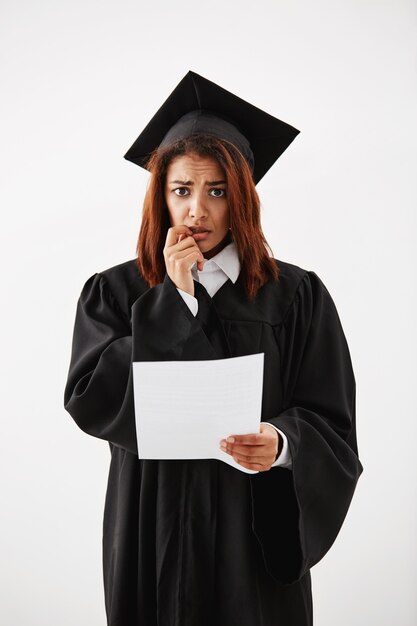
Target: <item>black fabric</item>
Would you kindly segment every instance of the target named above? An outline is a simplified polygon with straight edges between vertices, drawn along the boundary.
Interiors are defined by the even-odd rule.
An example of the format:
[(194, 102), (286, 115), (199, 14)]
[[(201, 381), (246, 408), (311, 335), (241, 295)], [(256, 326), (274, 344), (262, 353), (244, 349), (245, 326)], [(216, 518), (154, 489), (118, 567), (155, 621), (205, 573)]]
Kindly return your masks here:
[(150, 154), (159, 147), (172, 143), (181, 138), (202, 132), (230, 141), (240, 150), (252, 169), (253, 179), (256, 185), (292, 142), (300, 131), (289, 124), (269, 114), (202, 76), (190, 70), (182, 79), (161, 106), (123, 157), (147, 170)]
[[(313, 624), (310, 569), (326, 554), (340, 530), (362, 469), (357, 452), (355, 422), (355, 381), (348, 348), (335, 305), (317, 274), (277, 260), (281, 279), (263, 286), (252, 304), (246, 298), (240, 275), (234, 285), (229, 278), (212, 298), (201, 283), (194, 283), (200, 309), (195, 318), (167, 274), (162, 283), (150, 289), (138, 274), (134, 259), (92, 275), (83, 286), (77, 306), (71, 358), (64, 394), (64, 406), (84, 432), (110, 442), (111, 457), (103, 525), (103, 574), (108, 625), (115, 626), (231, 626), (305, 626)], [(265, 355), (261, 421), (270, 421), (287, 435), (293, 462), (292, 470), (277, 467), (255, 474), (246, 474), (218, 460), (138, 460), (132, 384), (132, 361), (214, 359), (261, 352)], [(194, 381), (184, 381), (184, 402), (187, 388)]]
[(233, 124), (210, 112), (200, 109), (196, 109), (187, 113), (180, 118), (170, 129), (159, 144), (159, 148), (174, 143), (180, 139), (193, 135), (201, 133), (209, 134), (227, 140), (237, 147), (246, 159), (253, 173), (254, 167), (254, 156), (247, 139)]

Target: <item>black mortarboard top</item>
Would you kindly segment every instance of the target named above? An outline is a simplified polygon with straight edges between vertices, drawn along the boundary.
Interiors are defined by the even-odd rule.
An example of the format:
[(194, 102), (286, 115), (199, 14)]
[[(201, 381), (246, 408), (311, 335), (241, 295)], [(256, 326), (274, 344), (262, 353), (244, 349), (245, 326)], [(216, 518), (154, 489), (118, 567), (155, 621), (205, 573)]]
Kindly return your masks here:
[(249, 103), (214, 83), (190, 70), (172, 92), (124, 156), (128, 160), (146, 169), (146, 164), (152, 151), (156, 148), (173, 142), (182, 137), (201, 132), (205, 132), (229, 140), (240, 149), (253, 169), (253, 178), (256, 185), (274, 163), (291, 143), (300, 131)]

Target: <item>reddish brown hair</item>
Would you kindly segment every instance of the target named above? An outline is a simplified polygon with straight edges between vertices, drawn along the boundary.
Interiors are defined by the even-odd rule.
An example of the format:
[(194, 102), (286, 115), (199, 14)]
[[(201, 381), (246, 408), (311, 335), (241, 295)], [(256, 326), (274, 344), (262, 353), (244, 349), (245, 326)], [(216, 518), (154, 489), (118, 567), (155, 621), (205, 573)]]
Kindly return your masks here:
[(167, 170), (170, 163), (176, 157), (191, 153), (216, 159), (223, 171), (227, 184), (227, 193), (231, 233), (236, 246), (241, 265), (242, 281), (248, 298), (253, 299), (261, 286), (270, 279), (278, 280), (279, 271), (271, 250), (263, 234), (260, 222), (260, 202), (248, 163), (239, 150), (231, 142), (204, 134), (197, 134), (180, 140), (172, 144), (156, 150), (151, 154), (146, 167), (152, 173), (144, 200), (141, 227), (137, 243), (137, 266), (142, 276), (151, 287), (163, 281), (166, 271), (163, 251), (168, 230), (171, 226), (165, 200), (165, 187)]

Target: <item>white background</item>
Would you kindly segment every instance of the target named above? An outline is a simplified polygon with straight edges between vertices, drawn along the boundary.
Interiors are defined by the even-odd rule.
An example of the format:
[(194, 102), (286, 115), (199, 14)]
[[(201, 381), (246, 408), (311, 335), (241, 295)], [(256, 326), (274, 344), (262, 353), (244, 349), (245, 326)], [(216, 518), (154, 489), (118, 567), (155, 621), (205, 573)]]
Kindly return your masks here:
[(416, 179), (416, 4), (410, 1), (347, 0), (227, 2), (174, 2), (10, 0), (1, 4), (0, 39), (2, 58), (1, 101), (1, 363), (1, 623), (10, 626), (100, 626), (105, 624), (101, 563), (101, 528), (109, 458), (108, 443), (83, 434), (63, 407), (63, 393), (69, 361), (76, 302), (83, 283), (94, 273), (134, 257), (148, 173), (122, 158), (146, 123), (190, 68), (302, 131), (258, 186), (264, 231), (275, 257), (317, 272), (333, 296), (349, 343), (357, 382), (358, 447), (364, 470), (344, 525), (328, 555), (312, 570), (315, 619), (317, 626), (413, 626), (416, 622), (416, 461), (415, 276), (412, 243), (415, 225)]

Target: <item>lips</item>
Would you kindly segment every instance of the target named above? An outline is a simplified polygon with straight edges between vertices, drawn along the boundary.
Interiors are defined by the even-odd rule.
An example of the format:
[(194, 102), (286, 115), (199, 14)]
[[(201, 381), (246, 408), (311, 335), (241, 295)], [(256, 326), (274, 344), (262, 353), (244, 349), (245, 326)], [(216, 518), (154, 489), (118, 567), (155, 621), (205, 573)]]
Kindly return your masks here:
[(195, 234), (207, 232), (211, 232), (209, 230), (202, 227), (190, 227), (190, 230)]

